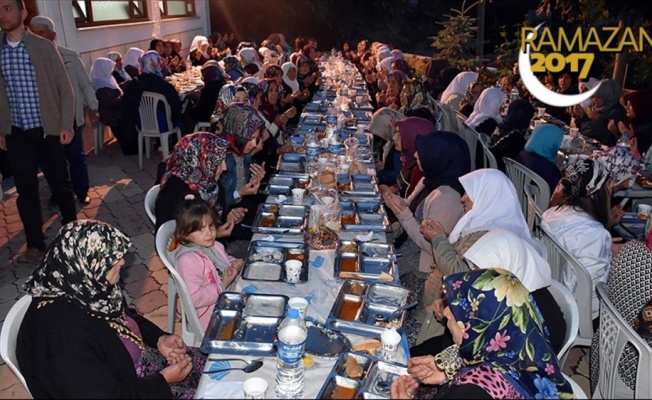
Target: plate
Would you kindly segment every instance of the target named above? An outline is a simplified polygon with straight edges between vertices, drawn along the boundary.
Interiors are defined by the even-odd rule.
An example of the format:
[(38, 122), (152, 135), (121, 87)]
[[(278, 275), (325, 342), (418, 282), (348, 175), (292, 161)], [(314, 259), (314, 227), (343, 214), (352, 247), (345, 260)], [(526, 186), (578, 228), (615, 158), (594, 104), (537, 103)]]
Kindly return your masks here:
[(308, 330), (308, 334), (305, 346), (305, 352), (311, 355), (327, 358), (337, 358), (340, 354), (351, 350), (351, 344), (348, 338), (341, 333), (327, 328), (322, 324), (317, 323), (313, 321), (307, 320), (306, 325)]

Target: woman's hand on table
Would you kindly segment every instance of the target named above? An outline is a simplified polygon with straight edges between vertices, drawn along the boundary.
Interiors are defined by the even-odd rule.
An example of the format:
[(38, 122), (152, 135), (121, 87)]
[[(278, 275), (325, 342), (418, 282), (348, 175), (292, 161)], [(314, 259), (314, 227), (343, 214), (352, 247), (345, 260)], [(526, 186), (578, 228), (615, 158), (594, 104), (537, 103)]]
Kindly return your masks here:
[(427, 240), (431, 241), (437, 234), (442, 233), (446, 233), (445, 229), (442, 224), (436, 221), (430, 219), (426, 219), (421, 223), (420, 230), (421, 232)]
[(181, 337), (177, 335), (164, 335), (158, 338), (157, 347), (158, 351), (165, 357), (169, 364), (175, 364), (182, 361), (187, 352), (187, 348)]
[(386, 205), (397, 215), (404, 211), (408, 206), (407, 202), (402, 198), (395, 194), (389, 191), (385, 191), (382, 195)]
[(390, 388), (390, 399), (409, 399), (414, 398), (418, 389), (419, 385), (418, 381), (413, 377), (409, 375), (403, 375), (394, 380)]
[(184, 357), (177, 363), (169, 365), (161, 370), (160, 372), (168, 384), (178, 383), (184, 380), (192, 370), (193, 366), (192, 360), (189, 355), (184, 355)]
[(440, 370), (436, 365), (434, 356), (423, 356), (419, 357), (415, 357), (408, 360), (408, 373), (413, 377), (425, 384), (432, 385), (439, 385), (445, 381), (446, 377), (443, 371)]

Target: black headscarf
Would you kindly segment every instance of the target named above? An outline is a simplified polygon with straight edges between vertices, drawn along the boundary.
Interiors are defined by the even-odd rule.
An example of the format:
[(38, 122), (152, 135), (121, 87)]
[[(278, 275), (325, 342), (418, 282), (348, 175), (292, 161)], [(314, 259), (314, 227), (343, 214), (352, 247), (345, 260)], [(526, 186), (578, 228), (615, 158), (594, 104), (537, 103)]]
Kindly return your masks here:
[(534, 108), (528, 100), (518, 99), (511, 102), (506, 115), (499, 127), (499, 129), (508, 132), (514, 130), (524, 131), (528, 127), (535, 112)]

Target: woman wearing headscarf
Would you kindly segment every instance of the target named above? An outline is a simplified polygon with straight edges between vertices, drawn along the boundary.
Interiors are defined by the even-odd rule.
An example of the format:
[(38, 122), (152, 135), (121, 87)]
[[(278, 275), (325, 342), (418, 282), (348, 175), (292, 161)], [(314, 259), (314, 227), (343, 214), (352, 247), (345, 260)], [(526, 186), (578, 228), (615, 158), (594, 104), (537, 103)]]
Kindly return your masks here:
[(495, 88), (487, 88), (482, 93), (475, 104), (472, 112), (465, 122), (471, 128), (477, 132), (487, 135), (487, 139), (491, 135), (502, 120), (500, 113), (501, 108), (506, 98), (506, 94), (502, 90)]
[(561, 172), (557, 164), (557, 153), (563, 139), (563, 132), (560, 128), (553, 124), (541, 124), (535, 128), (523, 149), (518, 155), (515, 160), (528, 168), (544, 179), (547, 183), (550, 189), (550, 193), (553, 193), (561, 177)]
[[(577, 76), (569, 71), (571, 70), (564, 70), (557, 75), (557, 83), (558, 81), (556, 92), (563, 95), (575, 95), (579, 93), (577, 82)], [(570, 124), (572, 117), (571, 113), (572, 107), (567, 108), (561, 107), (557, 107), (548, 105), (546, 108), (547, 113), (556, 118), (562, 121), (566, 124)]]
[(131, 79), (131, 76), (124, 70), (123, 66), (123, 62), (122, 55), (117, 52), (109, 52), (106, 57), (111, 60), (115, 63), (114, 70), (112, 71), (112, 75), (116, 81), (119, 85)]
[[(637, 328), (637, 316), (652, 297), (652, 279), (650, 279), (650, 267), (652, 263), (652, 229), (648, 221), (645, 240), (633, 240), (626, 243), (614, 257), (612, 261), (606, 284), (606, 290), (610, 300), (628, 325), (635, 328), (637, 332), (645, 339), (649, 346), (652, 346), (652, 338), (649, 334), (649, 317), (640, 322)], [(615, 393), (619, 398), (634, 397), (633, 391), (636, 386), (636, 377), (638, 357), (638, 351), (628, 343), (618, 361), (618, 368)], [(599, 345), (600, 335), (600, 330), (595, 330), (593, 338), (590, 355), (590, 367), (591, 388), (594, 393), (597, 385), (600, 363)], [(649, 315), (649, 311), (645, 314)]]
[(166, 170), (161, 180), (159, 192), (155, 204), (156, 228), (168, 221), (175, 219), (176, 214), (186, 195), (191, 194), (207, 201), (216, 211), (220, 220), (226, 223), (218, 227), (218, 237), (224, 237), (230, 234), (234, 224), (241, 222), (245, 210), (237, 209), (226, 212), (226, 204), (215, 177), (220, 165), (225, 162), (229, 143), (213, 134), (205, 132), (197, 132), (185, 136), (176, 144), (166, 162)]
[(525, 136), (530, 124), (532, 118), (535, 112), (534, 108), (529, 101), (518, 99), (511, 102), (504, 120), (498, 126), (498, 127), (490, 137), (489, 147), (497, 161), (498, 167), (501, 171), (505, 172), (505, 165), (502, 157), (508, 157), (514, 159), (523, 149), (526, 143)]
[[(605, 281), (608, 273), (612, 254), (612, 242), (609, 230), (611, 226), (610, 215), (610, 191), (609, 174), (603, 161), (575, 158), (568, 163), (551, 199), (550, 208), (543, 213), (541, 225), (570, 253), (577, 259), (590, 274), (594, 286), (601, 281)], [(563, 283), (574, 293), (575, 292), (576, 278), (573, 269), (567, 266), (564, 271)], [(599, 303), (593, 286), (592, 295), (593, 320), (599, 315)]]
[(400, 172), (396, 181), (396, 190), (394, 193), (406, 198), (413, 192), (417, 184), (423, 176), (422, 172), (416, 166), (416, 160), (414, 155), (416, 150), (416, 138), (427, 133), (436, 132), (436, 128), (432, 122), (426, 119), (417, 117), (408, 117), (396, 122), (397, 133), (394, 136), (393, 140), (397, 149), (401, 154), (400, 160), (402, 167)]
[(400, 377), (392, 383), (391, 399), (423, 397), (417, 393), (420, 383), (439, 386), (435, 398), (488, 398), (499, 399), (522, 398), (564, 398), (573, 396), (571, 385), (565, 380), (555, 353), (548, 342), (548, 331), (540, 316), (538, 304), (529, 294), (527, 288), (511, 273), (502, 269), (481, 269), (447, 276), (443, 280), (443, 288), (447, 305), (443, 313), (453, 337), (454, 344), (436, 355), (411, 358), (408, 362), (408, 375)]
[(374, 152), (377, 156), (378, 161), (377, 166), (377, 176), (379, 181), (381, 192), (386, 188), (395, 184), (401, 169), (400, 154), (395, 145), (393, 138), (396, 133), (396, 122), (407, 117), (400, 112), (392, 109), (387, 106), (376, 111), (372, 116), (368, 131), (381, 140), (374, 140)]
[(429, 95), (423, 82), (416, 80), (407, 80), (403, 82), (403, 86), (400, 95), (400, 100), (401, 106), (398, 110), (407, 116), (417, 116), (431, 120), (431, 122), (435, 123), (436, 104), (433, 98)]
[(123, 61), (124, 69), (129, 75), (132, 79), (136, 77), (140, 74), (141, 63), (140, 65), (140, 58), (143, 56), (144, 52), (141, 48), (131, 47), (126, 53)]
[(106, 126), (110, 127), (113, 134), (116, 138), (124, 155), (132, 155), (138, 153), (137, 137), (134, 136), (128, 137), (124, 135), (121, 125), (121, 118), (123, 103), (123, 92), (114, 77), (115, 64), (111, 59), (100, 57), (94, 61), (90, 71), (90, 75), (99, 105), (100, 122)]
[(388, 74), (385, 80), (387, 87), (384, 96), (377, 95), (377, 99), (379, 107), (389, 107), (397, 109), (401, 108), (401, 101), (400, 96), (403, 83), (408, 79), (406, 74), (401, 71), (395, 70)]
[(209, 47), (210, 45), (207, 38), (204, 36), (198, 35), (193, 38), (190, 47), (190, 52), (188, 58), (193, 66), (202, 66), (206, 61), (210, 60)]
[(262, 74), (263, 67), (260, 59), (256, 50), (250, 47), (246, 47), (239, 50), (238, 54), (241, 60), (241, 65), (245, 66), (252, 64), (256, 65), (261, 73)]
[(191, 129), (199, 122), (209, 122), (212, 113), (214, 112), (219, 94), (222, 88), (229, 78), (216, 60), (209, 60), (202, 66), (201, 71), (204, 86), (201, 91), (198, 102), (186, 112), (186, 125)]
[(459, 112), (467, 117), (474, 111), (474, 107), (480, 96), (486, 87), (486, 85), (478, 81), (473, 81), (467, 88), (464, 94), (464, 96), (460, 104)]
[[(585, 110), (579, 105), (574, 106), (572, 110), (576, 125), (580, 130), (583, 135), (595, 139), (608, 146), (615, 146), (618, 132), (617, 124), (625, 119), (626, 113), (625, 109), (620, 103), (621, 89), (619, 84), (615, 81), (611, 79), (603, 79), (593, 97), (593, 105)], [(609, 122), (613, 120), (612, 127), (613, 131), (609, 129)]]
[(442, 87), (440, 80), (440, 72), (449, 67), (450, 67), (450, 63), (447, 59), (439, 58), (431, 59), (426, 66), (425, 77), (425, 84), (427, 89), (434, 99), (437, 99), (446, 87), (448, 83)]
[[(182, 104), (178, 93), (172, 84), (166, 81), (163, 77), (162, 71), (163, 65), (160, 55), (155, 51), (149, 51), (140, 58), (141, 74), (127, 85), (124, 90), (122, 120), (123, 124), (122, 126), (127, 136), (137, 135), (136, 128), (136, 124), (140, 124), (138, 112), (143, 92), (147, 91), (163, 94), (170, 107), (171, 114), (170, 119), (174, 126), (182, 126), (181, 119)], [(159, 102), (157, 109), (157, 115), (159, 126), (162, 131), (166, 131), (173, 128), (167, 126), (167, 119), (165, 116), (166, 111), (163, 103)]]
[(454, 111), (459, 111), (461, 107), (461, 102), (469, 85), (477, 80), (478, 76), (477, 72), (464, 71), (456, 75), (441, 95), (441, 102), (450, 106)]
[(225, 72), (229, 75), (231, 80), (235, 83), (239, 79), (245, 75), (245, 73), (240, 63), (239, 59), (235, 56), (228, 56), (223, 59), (224, 64)]
[[(623, 96), (623, 101), (626, 111), (626, 117), (624, 121), (618, 123), (609, 121), (609, 129), (613, 131), (612, 125), (616, 124), (618, 132), (622, 135), (626, 135), (630, 140), (632, 150), (640, 159), (644, 155), (652, 157), (649, 149), (652, 145), (652, 92), (646, 91), (634, 91)], [(651, 163), (646, 160), (646, 165)]]
[(33, 299), (22, 321), (16, 344), (18, 363), (32, 395), (36, 398), (89, 398), (93, 397), (114, 398), (193, 398), (206, 359), (197, 349), (187, 348), (179, 336), (166, 333), (128, 307), (119, 284), (121, 267), (125, 264), (124, 257), (131, 243), (124, 234), (109, 224), (92, 220), (78, 220), (63, 226), (51, 242), (44, 259), (25, 283), (26, 291)]
[[(297, 79), (298, 74), (298, 70), (296, 65), (288, 61), (281, 66), (282, 72), (282, 82), (283, 92), (286, 96), (290, 96), (291, 100), (286, 107), (293, 106), (297, 108), (297, 114), (293, 119), (298, 119), (310, 95), (309, 90), (301, 90), (300, 85)], [(297, 120), (292, 122), (298, 122)]]

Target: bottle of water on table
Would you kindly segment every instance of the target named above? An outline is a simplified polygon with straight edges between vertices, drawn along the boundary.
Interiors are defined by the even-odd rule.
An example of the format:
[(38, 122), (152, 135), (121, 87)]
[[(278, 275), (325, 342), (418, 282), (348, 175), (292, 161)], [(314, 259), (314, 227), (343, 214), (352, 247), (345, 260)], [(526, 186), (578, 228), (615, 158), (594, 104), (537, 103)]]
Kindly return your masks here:
[(304, 377), (305, 366), (304, 368), (303, 358), (307, 336), (307, 328), (297, 309), (289, 309), (287, 316), (281, 323), (279, 327), (277, 355), (277, 373), (275, 383), (275, 389), (276, 397), (280, 399), (294, 399), (303, 397)]

